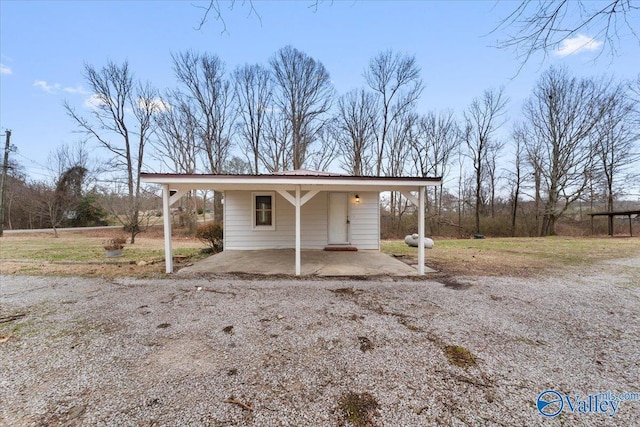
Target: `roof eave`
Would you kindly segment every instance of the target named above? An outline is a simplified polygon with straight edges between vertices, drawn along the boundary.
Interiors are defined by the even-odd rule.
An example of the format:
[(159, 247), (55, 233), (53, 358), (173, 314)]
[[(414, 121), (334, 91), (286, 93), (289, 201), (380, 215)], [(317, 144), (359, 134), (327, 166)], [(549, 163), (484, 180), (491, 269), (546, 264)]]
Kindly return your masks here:
[(142, 173), (141, 181), (147, 183), (165, 185), (221, 187), (244, 185), (255, 185), (292, 186), (290, 185), (345, 187), (405, 187), (436, 186), (441, 184), (441, 177), (428, 177), (424, 178), (414, 177), (367, 177), (345, 176), (320, 176), (270, 175), (191, 175), (169, 174), (148, 174)]

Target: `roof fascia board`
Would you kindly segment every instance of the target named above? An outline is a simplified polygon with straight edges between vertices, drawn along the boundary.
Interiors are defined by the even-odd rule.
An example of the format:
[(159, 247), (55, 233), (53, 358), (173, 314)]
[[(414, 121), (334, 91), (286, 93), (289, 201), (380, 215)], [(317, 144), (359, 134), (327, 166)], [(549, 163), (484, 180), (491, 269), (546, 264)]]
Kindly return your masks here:
[[(195, 190), (230, 191), (295, 191), (296, 186), (286, 185), (242, 184), (213, 186), (209, 185), (187, 184), (184, 183), (180, 184), (168, 184), (171, 190), (179, 190), (184, 191)], [(310, 191), (319, 192), (323, 191), (328, 192), (383, 192), (387, 191), (410, 192), (419, 191), (420, 186), (415, 184), (412, 186), (406, 186), (402, 187), (396, 186), (372, 186), (350, 185), (320, 185), (316, 186), (302, 185), (300, 187), (301, 191), (312, 192)]]
[(339, 186), (353, 188), (357, 187), (364, 188), (374, 187), (379, 188), (399, 188), (427, 186), (436, 186), (441, 184), (441, 179), (383, 179), (369, 179), (365, 178), (355, 179), (350, 179), (331, 177), (320, 177), (306, 178), (282, 176), (276, 177), (263, 176), (245, 177), (227, 177), (221, 178), (201, 176), (143, 176), (140, 181), (147, 183), (177, 185), (218, 188), (229, 188), (233, 186), (253, 186), (273, 186), (295, 188), (294, 186), (300, 185), (304, 188), (314, 188), (318, 186), (325, 186), (334, 188)]

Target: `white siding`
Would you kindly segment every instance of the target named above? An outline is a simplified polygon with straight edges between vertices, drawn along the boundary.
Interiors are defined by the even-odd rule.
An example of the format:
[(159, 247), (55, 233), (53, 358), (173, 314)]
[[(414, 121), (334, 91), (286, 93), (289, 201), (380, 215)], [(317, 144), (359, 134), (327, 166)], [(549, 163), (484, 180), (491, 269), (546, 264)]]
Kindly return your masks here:
[[(295, 248), (295, 209), (290, 203), (277, 193), (275, 195), (275, 230), (260, 230), (252, 228), (252, 193), (248, 191), (226, 191), (224, 205), (224, 231), (225, 249), (232, 250), (280, 248)], [(378, 202), (379, 194), (375, 192), (358, 193), (362, 202), (354, 204), (354, 193), (350, 193), (349, 202), (350, 234), (351, 244), (361, 249), (379, 249), (379, 211)], [(301, 227), (301, 247), (305, 249), (323, 249), (327, 244), (328, 234), (327, 225), (328, 221), (327, 200), (327, 192), (320, 192), (304, 205), (301, 209), (302, 220)]]
[[(322, 249), (327, 245), (328, 231), (328, 210), (327, 212), (328, 198), (326, 192), (320, 192), (305, 204), (301, 209), (301, 214), (302, 218), (301, 225), (301, 244), (302, 248), (315, 249)], [(293, 206), (287, 202), (292, 212), (292, 222), (295, 228), (295, 210)], [(291, 247), (295, 247), (295, 241), (294, 241)]]
[(350, 196), (350, 243), (359, 249), (366, 250), (379, 250), (380, 234), (380, 225), (379, 192), (357, 192), (360, 199), (360, 203), (353, 203), (354, 199), (354, 192)]

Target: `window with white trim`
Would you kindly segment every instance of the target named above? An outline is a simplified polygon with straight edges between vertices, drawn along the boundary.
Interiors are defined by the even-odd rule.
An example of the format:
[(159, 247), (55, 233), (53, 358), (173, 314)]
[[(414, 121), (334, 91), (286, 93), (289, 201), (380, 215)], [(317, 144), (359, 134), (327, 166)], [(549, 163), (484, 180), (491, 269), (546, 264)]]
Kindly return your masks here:
[(257, 192), (252, 194), (252, 227), (255, 229), (275, 230), (275, 192)]

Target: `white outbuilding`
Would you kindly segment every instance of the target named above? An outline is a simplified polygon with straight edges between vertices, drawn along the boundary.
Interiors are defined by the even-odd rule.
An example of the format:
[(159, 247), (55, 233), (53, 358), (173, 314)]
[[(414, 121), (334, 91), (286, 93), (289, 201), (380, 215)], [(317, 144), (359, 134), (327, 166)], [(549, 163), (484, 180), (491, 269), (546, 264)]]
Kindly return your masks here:
[[(191, 189), (212, 190), (223, 193), (224, 250), (245, 250), (295, 248), (295, 275), (301, 275), (300, 250), (305, 249), (329, 249), (345, 246), (360, 250), (380, 250), (380, 193), (386, 191), (398, 191), (416, 205), (418, 216), (418, 235), (421, 242), (424, 237), (425, 190), (427, 186), (439, 186), (442, 178), (400, 177), (372, 177), (352, 176), (305, 170), (297, 170), (286, 172), (257, 175), (187, 174), (141, 174), (141, 182), (161, 185), (163, 190), (163, 206), (166, 272), (173, 273), (170, 206)], [(424, 244), (418, 244), (418, 269), (420, 274), (424, 274)]]

